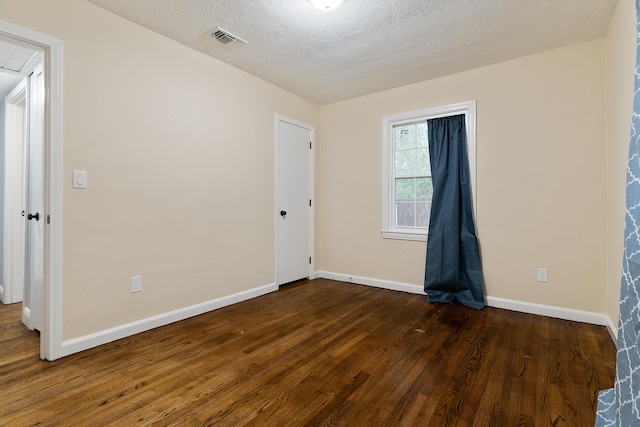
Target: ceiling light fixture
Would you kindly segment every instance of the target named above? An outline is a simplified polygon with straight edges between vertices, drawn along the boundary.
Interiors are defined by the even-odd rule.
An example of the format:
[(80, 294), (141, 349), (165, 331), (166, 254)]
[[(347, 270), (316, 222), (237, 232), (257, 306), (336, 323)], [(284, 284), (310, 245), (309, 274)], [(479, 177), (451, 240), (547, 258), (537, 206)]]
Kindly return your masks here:
[(334, 9), (340, 6), (343, 2), (343, 0), (308, 0), (317, 8), (326, 11)]

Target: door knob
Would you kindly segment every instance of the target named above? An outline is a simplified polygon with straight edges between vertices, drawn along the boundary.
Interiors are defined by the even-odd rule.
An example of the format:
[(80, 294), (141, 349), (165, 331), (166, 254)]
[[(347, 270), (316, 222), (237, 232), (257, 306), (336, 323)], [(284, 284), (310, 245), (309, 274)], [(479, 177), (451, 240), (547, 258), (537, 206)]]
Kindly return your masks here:
[(284, 217), (285, 215), (286, 217), (287, 212), (283, 210), (281, 210), (280, 213), (280, 215)]
[(29, 214), (28, 215), (28, 220), (36, 219), (34, 220), (38, 221), (39, 219), (39, 213), (35, 213), (35, 215)]

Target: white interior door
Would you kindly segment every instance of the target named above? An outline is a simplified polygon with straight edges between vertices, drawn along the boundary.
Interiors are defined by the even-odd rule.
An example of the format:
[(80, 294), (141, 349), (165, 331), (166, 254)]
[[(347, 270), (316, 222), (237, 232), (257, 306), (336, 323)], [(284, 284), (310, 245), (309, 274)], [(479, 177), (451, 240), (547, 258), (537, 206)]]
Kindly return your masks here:
[(44, 224), (46, 220), (44, 212), (44, 75), (42, 66), (38, 66), (29, 78), (29, 101), (30, 105), (28, 118), (29, 122), (27, 182), (27, 241), (23, 322), (31, 329), (42, 330), (44, 302)]
[(311, 126), (278, 116), (276, 120), (276, 165), (277, 169), (276, 176), (276, 231), (277, 235), (276, 262), (276, 284), (280, 285), (311, 276), (313, 271), (312, 264), (313, 239), (312, 235), (313, 225), (312, 207), (313, 159), (312, 143), (313, 139), (313, 130)]
[(3, 190), (4, 199), (3, 216), (3, 224), (2, 281), (3, 289), (2, 302), (6, 304), (16, 303), (23, 301), (25, 267), (25, 246), (26, 242), (25, 217), (23, 213), (26, 208), (26, 151), (28, 130), (26, 117), (27, 105), (27, 83), (25, 78), (6, 98), (5, 105), (4, 185)]

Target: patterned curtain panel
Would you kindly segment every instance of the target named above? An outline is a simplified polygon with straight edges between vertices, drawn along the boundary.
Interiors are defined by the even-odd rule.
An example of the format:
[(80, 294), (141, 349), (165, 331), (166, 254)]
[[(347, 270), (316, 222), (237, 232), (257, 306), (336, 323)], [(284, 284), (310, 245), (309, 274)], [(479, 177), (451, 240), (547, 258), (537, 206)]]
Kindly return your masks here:
[[(599, 396), (596, 426), (616, 426), (621, 427), (640, 426), (640, 347), (639, 343), (640, 333), (640, 93), (640, 78), (636, 71), (634, 108), (627, 174), (626, 195), (625, 241), (621, 287), (620, 317), (618, 331), (616, 380), (613, 389), (601, 391)], [(639, 42), (637, 57), (637, 70), (640, 65), (640, 44)], [(640, 37), (640, 21), (637, 17), (637, 32)], [(640, 0), (636, 0), (636, 11), (640, 10)]]

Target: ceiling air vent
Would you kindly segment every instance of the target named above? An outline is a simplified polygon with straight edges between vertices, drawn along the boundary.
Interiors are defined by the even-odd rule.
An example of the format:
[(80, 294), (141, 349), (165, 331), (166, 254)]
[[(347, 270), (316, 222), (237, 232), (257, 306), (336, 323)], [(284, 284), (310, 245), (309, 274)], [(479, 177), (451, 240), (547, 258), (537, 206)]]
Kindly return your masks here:
[(229, 32), (219, 27), (215, 31), (211, 33), (211, 36), (221, 43), (228, 45), (241, 44), (245, 44), (248, 42), (241, 38), (232, 34)]

